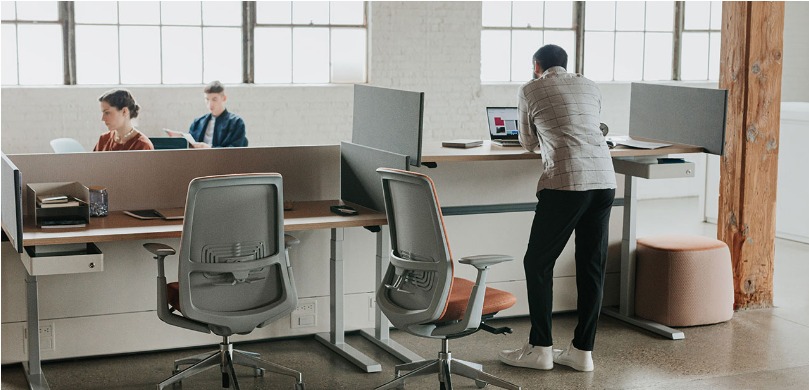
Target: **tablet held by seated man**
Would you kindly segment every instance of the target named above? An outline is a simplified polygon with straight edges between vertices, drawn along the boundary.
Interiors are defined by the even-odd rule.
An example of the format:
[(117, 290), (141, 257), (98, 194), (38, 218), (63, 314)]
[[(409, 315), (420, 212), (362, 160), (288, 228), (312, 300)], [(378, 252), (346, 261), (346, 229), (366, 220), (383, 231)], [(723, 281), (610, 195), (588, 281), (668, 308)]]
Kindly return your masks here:
[(194, 120), (189, 128), (189, 132), (194, 141), (190, 145), (195, 148), (226, 147), (241, 147), (248, 146), (244, 121), (241, 117), (228, 111), (225, 106), (227, 99), (224, 90), (224, 85), (217, 80), (207, 84), (204, 90), (206, 105), (210, 112)]

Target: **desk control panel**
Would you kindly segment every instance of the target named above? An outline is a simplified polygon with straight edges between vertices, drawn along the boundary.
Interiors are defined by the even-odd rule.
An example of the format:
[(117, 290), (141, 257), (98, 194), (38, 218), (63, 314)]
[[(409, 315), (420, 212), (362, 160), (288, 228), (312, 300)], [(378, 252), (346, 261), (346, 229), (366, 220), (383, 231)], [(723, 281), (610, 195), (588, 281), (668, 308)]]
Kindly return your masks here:
[(613, 158), (614, 169), (616, 173), (647, 179), (655, 179), (678, 178), (694, 177), (695, 173), (695, 163), (681, 159), (662, 157), (640, 157), (636, 158), (630, 157)]

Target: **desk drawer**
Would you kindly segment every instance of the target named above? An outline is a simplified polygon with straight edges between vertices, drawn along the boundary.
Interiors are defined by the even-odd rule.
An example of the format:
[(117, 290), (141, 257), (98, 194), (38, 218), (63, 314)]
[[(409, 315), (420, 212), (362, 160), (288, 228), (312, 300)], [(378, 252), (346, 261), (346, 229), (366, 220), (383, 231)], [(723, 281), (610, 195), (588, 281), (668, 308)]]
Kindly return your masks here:
[(21, 259), (28, 273), (33, 276), (63, 274), (98, 272), (103, 271), (103, 254), (97, 246), (93, 243), (85, 243), (86, 248), (77, 248), (73, 246), (48, 245), (44, 246), (30, 246), (23, 248), (25, 249), (21, 255)]
[(623, 174), (648, 179), (682, 178), (689, 177), (694, 177), (695, 165), (693, 162), (684, 161), (673, 163), (658, 163), (656, 159), (650, 161), (636, 160), (629, 158), (615, 158), (613, 161), (615, 172)]

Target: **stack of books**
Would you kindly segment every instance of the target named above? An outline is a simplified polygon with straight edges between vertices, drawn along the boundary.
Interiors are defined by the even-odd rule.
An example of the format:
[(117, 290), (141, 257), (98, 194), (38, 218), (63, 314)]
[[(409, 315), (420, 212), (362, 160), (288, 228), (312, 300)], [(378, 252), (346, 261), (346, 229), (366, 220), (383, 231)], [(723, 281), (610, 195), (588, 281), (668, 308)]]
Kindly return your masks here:
[(74, 197), (66, 195), (36, 195), (36, 206), (38, 210), (37, 224), (43, 228), (69, 228), (82, 227), (86, 226), (87, 220), (83, 215), (84, 211), (87, 207), (86, 203)]
[(443, 147), (460, 148), (469, 148), (482, 146), (483, 142), (482, 140), (466, 139), (457, 139), (453, 140), (443, 141), (442, 144)]
[(38, 195), (37, 198), (37, 207), (42, 208), (51, 208), (74, 207), (79, 206), (81, 202), (77, 199), (66, 195)]

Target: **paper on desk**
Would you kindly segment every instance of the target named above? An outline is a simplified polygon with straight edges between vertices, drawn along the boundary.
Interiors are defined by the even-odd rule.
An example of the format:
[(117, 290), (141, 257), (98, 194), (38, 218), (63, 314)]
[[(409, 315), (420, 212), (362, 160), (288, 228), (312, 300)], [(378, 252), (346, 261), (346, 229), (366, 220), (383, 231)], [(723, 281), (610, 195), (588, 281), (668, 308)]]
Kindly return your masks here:
[(166, 134), (171, 137), (182, 137), (186, 139), (189, 143), (190, 144), (196, 143), (196, 141), (190, 133), (174, 131), (174, 130), (163, 128), (165, 129), (163, 129)]
[(623, 145), (629, 147), (643, 149), (654, 149), (666, 147), (671, 146), (671, 144), (653, 142), (643, 141), (633, 139), (628, 136), (613, 136), (611, 137), (606, 137), (606, 139), (620, 145)]

